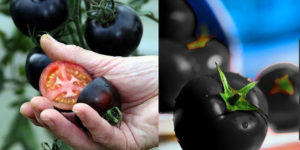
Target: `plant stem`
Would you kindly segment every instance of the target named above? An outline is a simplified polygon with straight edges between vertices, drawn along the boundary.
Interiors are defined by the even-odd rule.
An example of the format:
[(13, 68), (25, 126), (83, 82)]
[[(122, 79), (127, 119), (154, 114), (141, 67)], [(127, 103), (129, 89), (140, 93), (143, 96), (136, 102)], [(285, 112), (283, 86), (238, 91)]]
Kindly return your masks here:
[(78, 35), (81, 48), (82, 47), (86, 49), (89, 47), (85, 44), (83, 34), (81, 28), (81, 22), (80, 18), (82, 18), (78, 15), (80, 15), (79, 8), (80, 10), (80, 0), (75, 0), (74, 12), (75, 14), (74, 18), (74, 22)]

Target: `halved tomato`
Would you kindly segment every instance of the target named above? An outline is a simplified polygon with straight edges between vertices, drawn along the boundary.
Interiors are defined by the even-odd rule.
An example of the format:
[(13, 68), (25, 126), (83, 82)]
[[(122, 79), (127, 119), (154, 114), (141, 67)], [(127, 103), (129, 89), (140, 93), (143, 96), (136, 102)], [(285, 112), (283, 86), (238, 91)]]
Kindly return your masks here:
[(68, 62), (62, 61), (57, 61), (48, 65), (43, 71), (41, 75), (39, 85), (40, 91), (42, 95), (50, 100), (56, 108), (63, 110), (71, 110), (74, 104), (76, 104), (79, 95), (81, 91), (91, 80), (91, 78), (87, 71), (82, 67), (76, 64)]

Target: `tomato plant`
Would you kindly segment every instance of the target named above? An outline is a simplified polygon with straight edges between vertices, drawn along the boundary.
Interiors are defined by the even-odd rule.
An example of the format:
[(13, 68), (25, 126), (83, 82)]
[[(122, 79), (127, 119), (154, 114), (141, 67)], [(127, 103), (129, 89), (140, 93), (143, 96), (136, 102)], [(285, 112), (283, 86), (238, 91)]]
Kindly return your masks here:
[(111, 8), (113, 12), (112, 14), (112, 18), (105, 20), (102, 18), (99, 19), (99, 16), (95, 17), (95, 16), (91, 19), (86, 22), (86, 27), (85, 36), (87, 43), (91, 49), (91, 50), (102, 54), (116, 56), (127, 56), (131, 54), (137, 47), (140, 43), (143, 32), (143, 28), (142, 23), (138, 15), (133, 9), (125, 5), (119, 4)]
[[(15, 99), (10, 106), (17, 112), (15, 117), (11, 124), (11, 129), (7, 130), (7, 134), (2, 143), (0, 149), (7, 150), (17, 143), (24, 149), (36, 150), (40, 148), (39, 144), (31, 125), (28, 120), (23, 117), (19, 112), (19, 108), (21, 104), (29, 100), (34, 96), (40, 94), (32, 92), (27, 88), (30, 83), (35, 89), (39, 90), (39, 79), (43, 69), (52, 61), (42, 51), (39, 44), (39, 38), (41, 34), (46, 33), (51, 34), (57, 41), (64, 41), (65, 44), (74, 44), (89, 49), (85, 36), (85, 24), (91, 11), (106, 11), (106, 8), (100, 8), (96, 9), (95, 5), (100, 5), (100, 1), (88, 0), (0, 0), (0, 13), (7, 16), (12, 18), (14, 25), (9, 25), (9, 22), (2, 22), (0, 32), (0, 38), (3, 57), (0, 58), (0, 93), (5, 89), (10, 89)], [(142, 6), (148, 2), (148, 0), (131, 0), (121, 4), (125, 7), (129, 7), (124, 5), (130, 5), (134, 10), (138, 16), (142, 15), (154, 20), (158, 21), (151, 12), (144, 12)], [(54, 142), (52, 149), (62, 149), (57, 142)], [(12, 32), (4, 30), (7, 26), (16, 27)], [(113, 1), (104, 0), (100, 0), (104, 3), (111, 5)], [(42, 148), (47, 149), (46, 143)], [(27, 56), (27, 59), (20, 63)], [(98, 16), (101, 18), (106, 16)]]
[(69, 12), (68, 0), (11, 0), (10, 7), (10, 13), (13, 20), (16, 26), (23, 34), (28, 35), (42, 31), (46, 31), (48, 32), (56, 28), (68, 20)]

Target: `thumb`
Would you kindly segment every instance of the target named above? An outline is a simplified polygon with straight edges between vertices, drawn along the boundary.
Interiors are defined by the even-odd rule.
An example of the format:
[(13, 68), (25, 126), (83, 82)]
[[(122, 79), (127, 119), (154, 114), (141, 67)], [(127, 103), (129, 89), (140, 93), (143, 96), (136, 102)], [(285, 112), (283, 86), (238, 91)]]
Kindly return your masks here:
[[(105, 69), (105, 65), (109, 64), (114, 59), (116, 59), (116, 57), (109, 56), (103, 55), (93, 52), (89, 50), (86, 50), (78, 46), (74, 45), (66, 45), (57, 41), (49, 35), (48, 34), (44, 34), (41, 38), (40, 40), (41, 46), (43, 50), (52, 61), (63, 60), (61, 61), (66, 61), (81, 65), (82, 66), (90, 72), (93, 73), (92, 71), (96, 68), (94, 67), (99, 67)], [(102, 71), (105, 72), (105, 70)]]

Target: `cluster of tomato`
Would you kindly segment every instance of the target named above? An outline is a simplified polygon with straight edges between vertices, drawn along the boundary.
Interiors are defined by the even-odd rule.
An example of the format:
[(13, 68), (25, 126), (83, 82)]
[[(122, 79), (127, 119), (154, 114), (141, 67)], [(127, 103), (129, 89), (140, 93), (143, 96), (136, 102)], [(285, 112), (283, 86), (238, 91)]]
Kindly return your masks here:
[[(102, 115), (113, 114), (116, 116), (106, 116), (108, 121), (113, 124), (117, 124), (116, 120), (121, 121), (121, 114), (119, 110), (121, 106), (120, 97), (117, 91), (113, 85), (103, 77), (99, 77), (93, 80), (87, 71), (82, 67), (76, 64), (61, 61), (57, 62), (52, 62), (50, 58), (45, 54), (38, 45), (28, 55), (26, 61), (26, 75), (29, 82), (36, 90), (40, 91), (42, 95), (50, 99), (53, 103), (54, 107), (61, 111), (70, 111), (75, 103), (80, 102), (87, 103)], [(87, 9), (88, 18), (85, 24), (85, 32), (84, 36), (89, 48), (93, 51), (102, 54), (116, 56), (128, 56), (136, 49), (140, 42), (143, 32), (143, 28), (141, 20), (135, 11), (125, 4), (117, 3), (113, 1), (104, 0), (100, 2), (94, 1), (89, 1)], [(25, 35), (36, 38), (38, 34), (50, 32), (64, 27), (74, 17), (82, 18), (79, 16), (71, 16), (69, 0), (12, 0), (10, 4), (10, 12), (13, 20), (17, 28)], [(107, 114), (106, 111), (114, 111)]]
[(201, 35), (197, 37), (195, 32), (198, 27), (197, 21), (193, 10), (185, 0), (172, 1), (170, 0), (160, 1), (160, 46), (159, 44), (160, 52), (159, 83), (160, 89), (159, 108), (160, 112), (174, 112), (174, 129), (180, 145), (184, 150), (189, 149), (194, 149), (198, 146), (205, 147), (209, 147), (210, 149), (251, 150), (260, 148), (265, 138), (269, 122), (271, 123), (271, 127), (277, 131), (292, 130), (298, 127), (299, 122), (296, 103), (299, 103), (299, 87), (298, 79), (299, 69), (295, 66), (291, 64), (279, 64), (271, 67), (263, 71), (257, 78), (257, 82), (253, 82), (248, 78), (236, 73), (230, 72), (230, 55), (229, 50), (225, 44), (214, 38)]

